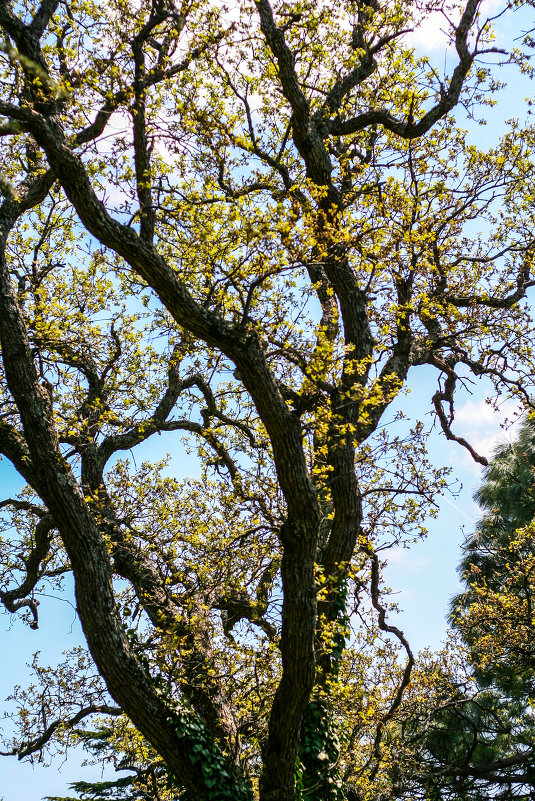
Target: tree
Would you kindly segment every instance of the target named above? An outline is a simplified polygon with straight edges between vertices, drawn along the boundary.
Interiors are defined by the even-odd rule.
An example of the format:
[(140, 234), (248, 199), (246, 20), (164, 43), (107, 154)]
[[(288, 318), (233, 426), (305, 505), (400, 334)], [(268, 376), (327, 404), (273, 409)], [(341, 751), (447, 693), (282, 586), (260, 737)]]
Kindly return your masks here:
[[(483, 59), (498, 59), (490, 25), (475, 0), (443, 12), (456, 57), (448, 77), (413, 52), (406, 37), (434, 3), (281, 3), (274, 9), (267, 0), (228, 6), (211, 3), (84, 4), (44, 0), (39, 7), (2, 1), (2, 137), (3, 203), (0, 209), (0, 340), (3, 362), (0, 450), (29, 485), (21, 497), (2, 501), (10, 534), (3, 539), (4, 606), (38, 626), (36, 589), (73, 572), (77, 609), (100, 680), (61, 682), (52, 672), (34, 702), (20, 691), (23, 737), (9, 750), (29, 757), (94, 714), (126, 715), (164, 765), (179, 797), (193, 800), (381, 797), (373, 788), (386, 758), (381, 743), (410, 683), (414, 657), (404, 634), (390, 623), (381, 583), (382, 551), (417, 534), (446, 478), (425, 457), (426, 432), (419, 422), (410, 432), (389, 434), (384, 415), (402, 396), (410, 368), (431, 366), (439, 378), (431, 405), (444, 434), (486, 463), (454, 430), (454, 392), (467, 376), (487, 377), (501, 391), (529, 402), (533, 331), (523, 299), (533, 282), (532, 131), (515, 126), (489, 153), (476, 148), (450, 116), (456, 106), (472, 114), (497, 84)], [(202, 460), (201, 479), (177, 482), (163, 466), (118, 459), (155, 437), (175, 430), (190, 435)], [(384, 644), (383, 674), (359, 646), (382, 637), (396, 639), (406, 658), (400, 665)]]
[(504, 799), (532, 799), (534, 795), (535, 763), (533, 715), (527, 698), (511, 697), (494, 685), (481, 686), (464, 644), (452, 637), (445, 648), (436, 654), (420, 654), (411, 682), (396, 720), (388, 733), (389, 745), (395, 757), (385, 765), (390, 791), (384, 798), (423, 799), (437, 801), (482, 801), (489, 798)]
[[(535, 776), (533, 769), (534, 741), (532, 707), (534, 668), (532, 643), (533, 625), (531, 606), (534, 567), (533, 530), (535, 507), (533, 492), (533, 473), (535, 462), (533, 421), (528, 417), (522, 422), (517, 438), (498, 447), (489, 465), (484, 470), (483, 483), (474, 496), (484, 513), (474, 534), (468, 539), (460, 569), (465, 589), (452, 603), (452, 623), (461, 636), (468, 651), (463, 661), (467, 677), (463, 683), (450, 674), (445, 702), (432, 704), (437, 711), (429, 713), (429, 703), (408, 722), (419, 747), (416, 752), (420, 774), (426, 781), (425, 763), (432, 754), (435, 770), (426, 769), (444, 797), (448, 797), (448, 782), (456, 797), (488, 797), (490, 786), (492, 797), (511, 797), (532, 798)], [(432, 745), (438, 729), (437, 747)], [(412, 769), (413, 780), (419, 772)], [(483, 746), (483, 763), (479, 752)]]
[(521, 697), (527, 702), (532, 696), (534, 684), (533, 623), (532, 606), (535, 560), (533, 542), (535, 511), (535, 499), (533, 494), (535, 458), (534, 422), (528, 418), (523, 422), (516, 440), (500, 446), (484, 473), (484, 480), (475, 497), (484, 512), (476, 531), (468, 540), (460, 569), (466, 589), (454, 602), (452, 620), (470, 648), (472, 660), (482, 682), (496, 684), (509, 694)]
[(430, 797), (439, 799), (533, 798), (535, 782), (534, 761), (535, 754), (532, 706), (534, 669), (532, 640), (533, 626), (531, 607), (534, 562), (533, 523), (535, 512), (533, 486), (535, 432), (532, 418), (526, 417), (515, 440), (501, 444), (483, 473), (483, 482), (475, 496), (484, 514), (466, 544), (460, 571), (466, 590), (453, 601), (451, 620), (463, 642), (453, 642), (446, 653), (425, 655), (413, 675), (394, 734), (396, 752), (402, 756), (392, 768), (395, 797)]

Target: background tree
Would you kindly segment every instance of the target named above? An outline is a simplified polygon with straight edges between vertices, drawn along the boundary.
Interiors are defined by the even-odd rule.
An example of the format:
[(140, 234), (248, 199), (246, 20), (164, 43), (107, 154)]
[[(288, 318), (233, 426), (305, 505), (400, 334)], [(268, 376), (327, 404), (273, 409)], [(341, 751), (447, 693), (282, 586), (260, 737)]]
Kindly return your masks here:
[(498, 447), (491, 462), (484, 470), (484, 481), (475, 496), (484, 513), (475, 532), (467, 541), (460, 571), (466, 589), (453, 602), (452, 622), (463, 640), (443, 654), (427, 655), (416, 670), (394, 733), (397, 753), (403, 755), (393, 767), (392, 781), (398, 785), (396, 797), (412, 796), (472, 799), (495, 798), (533, 798), (535, 782), (532, 702), (533, 680), (531, 596), (533, 589), (533, 519), (535, 515), (533, 484), (535, 428), (528, 417), (521, 426), (517, 438)]
[(384, 765), (384, 782), (390, 791), (383, 796), (407, 799), (482, 801), (491, 797), (501, 799), (532, 799), (534, 795), (534, 735), (533, 718), (528, 699), (508, 695), (496, 686), (483, 686), (479, 683), (465, 646), (452, 638), (447, 647), (437, 654), (425, 653), (419, 655), (411, 682), (400, 711), (387, 734), (392, 756)]
[(535, 517), (534, 477), (535, 461), (535, 430), (533, 422), (526, 418), (515, 441), (500, 446), (485, 471), (483, 483), (475, 496), (484, 513), (475, 532), (467, 542), (460, 570), (466, 589), (454, 602), (452, 620), (470, 648), (471, 657), (481, 682), (496, 684), (507, 692), (527, 699), (533, 696), (534, 666), (532, 635), (533, 629), (532, 601), (534, 586), (535, 557), (533, 543), (533, 521)]
[[(456, 56), (450, 75), (441, 75), (407, 45), (406, 35), (434, 5), (411, 3), (238, 3), (231, 8), (213, 3), (75, 4), (44, 0), (39, 7), (2, 3), (2, 149), (4, 201), (0, 209), (0, 341), (2, 352), (0, 450), (29, 484), (21, 497), (2, 501), (11, 537), (3, 538), (3, 605), (38, 625), (36, 589), (72, 570), (80, 619), (100, 680), (60, 683), (51, 671), (39, 695), (19, 694), (22, 735), (7, 750), (29, 757), (94, 714), (126, 715), (163, 764), (180, 796), (190, 799), (332, 799), (381, 796), (376, 781), (389, 754), (383, 743), (410, 683), (414, 657), (404, 634), (388, 622), (381, 580), (383, 550), (417, 535), (445, 477), (427, 463), (423, 426), (390, 435), (384, 413), (401, 398), (410, 368), (431, 366), (439, 379), (430, 403), (446, 437), (486, 463), (453, 429), (455, 389), (471, 374), (528, 403), (533, 366), (532, 325), (522, 299), (532, 283), (532, 131), (516, 127), (489, 153), (476, 149), (448, 115), (457, 105), (472, 113), (496, 84), (481, 60), (496, 54), (489, 22), (473, 0), (444, 12)], [(161, 464), (134, 466), (119, 456), (173, 430), (189, 434), (202, 459), (201, 478), (178, 483)], [(383, 645), (384, 659), (370, 668), (362, 643), (397, 641), (405, 660), (391, 659), (392, 645)]]
[[(164, 764), (126, 719), (118, 718), (114, 726), (102, 727), (90, 731), (82, 730), (78, 733), (84, 745), (85, 751), (99, 764), (111, 764), (119, 774), (118, 778), (91, 782), (78, 781), (71, 784), (70, 789), (77, 793), (77, 797), (83, 801), (106, 801), (111, 798), (120, 801), (167, 801), (177, 797), (176, 789)], [(45, 801), (75, 801), (71, 797), (67, 798), (47, 797)]]

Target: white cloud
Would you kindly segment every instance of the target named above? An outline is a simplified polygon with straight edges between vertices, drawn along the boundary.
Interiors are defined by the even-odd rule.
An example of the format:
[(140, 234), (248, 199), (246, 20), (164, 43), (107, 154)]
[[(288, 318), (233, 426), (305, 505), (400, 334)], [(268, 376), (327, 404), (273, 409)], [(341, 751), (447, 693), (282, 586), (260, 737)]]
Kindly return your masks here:
[(466, 427), (489, 428), (487, 427), (496, 428), (502, 421), (503, 416), (495, 411), (491, 405), (482, 400), (469, 400), (455, 411), (455, 419), (458, 425)]
[[(436, 10), (424, 17), (420, 24), (407, 38), (409, 44), (428, 53), (447, 50), (451, 43), (452, 26), (457, 24), (460, 18), (461, 12), (464, 8), (464, 4), (456, 3), (453, 7), (445, 2), (442, 10)], [(503, 9), (504, 5), (503, 0), (483, 0), (480, 13), (480, 19), (483, 20), (487, 17), (491, 17)]]
[(416, 557), (412, 551), (406, 548), (400, 547), (395, 547), (388, 550), (388, 566), (389, 572), (400, 574), (415, 573), (420, 573), (430, 565), (431, 560), (428, 558)]
[(441, 12), (431, 12), (416, 29), (407, 36), (407, 40), (410, 46), (430, 52), (434, 52), (444, 50), (448, 47), (449, 41), (449, 37), (447, 33), (448, 24)]
[[(518, 405), (511, 401), (502, 403), (499, 408), (495, 409), (483, 400), (469, 400), (455, 410), (455, 419), (452, 425), (453, 433), (466, 439), (477, 453), (487, 458), (491, 458), (497, 445), (503, 442), (512, 440), (516, 438), (520, 421)], [(467, 451), (460, 454), (457, 446), (451, 456), (457, 462), (461, 459), (463, 468), (474, 474), (480, 474), (480, 468)]]

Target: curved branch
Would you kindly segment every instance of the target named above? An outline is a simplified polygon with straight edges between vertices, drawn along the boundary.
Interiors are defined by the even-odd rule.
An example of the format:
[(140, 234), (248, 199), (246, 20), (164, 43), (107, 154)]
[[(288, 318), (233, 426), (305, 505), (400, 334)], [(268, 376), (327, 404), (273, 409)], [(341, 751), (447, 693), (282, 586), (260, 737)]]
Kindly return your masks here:
[(43, 575), (40, 569), (40, 565), (46, 558), (49, 552), (52, 539), (52, 532), (55, 526), (52, 516), (39, 510), (42, 516), (35, 529), (35, 544), (27, 558), (24, 560), (26, 568), (26, 576), (22, 582), (17, 588), (0, 592), (0, 600), (9, 612), (13, 613), (25, 606), (29, 607), (34, 617), (29, 626), (33, 629), (38, 629), (38, 619), (37, 602), (32, 598), (27, 598)]
[(107, 705), (91, 705), (82, 708), (76, 715), (67, 720), (61, 719), (57, 720), (50, 724), (42, 734), (30, 741), (9, 751), (0, 751), (0, 756), (16, 756), (20, 760), (42, 749), (50, 740), (56, 731), (61, 728), (71, 729), (88, 716), (92, 714), (104, 714), (117, 716), (123, 714), (123, 710), (119, 707), (114, 707)]
[[(466, 448), (474, 460), (484, 466), (488, 466), (488, 459), (478, 454), (467, 440), (454, 434), (451, 429), (451, 424), (454, 418), (454, 405), (453, 396), (457, 379), (457, 376), (453, 368), (444, 361), (435, 356), (431, 356), (429, 362), (446, 374), (446, 378), (444, 384), (444, 389), (439, 388), (432, 397), (432, 401), (442, 429), (447, 439), (456, 442)], [(451, 414), (447, 415), (442, 405), (443, 401), (448, 402)]]
[(409, 684), (414, 663), (414, 656), (407, 639), (402, 631), (396, 627), (386, 622), (386, 611), (380, 600), (379, 580), (380, 576), (379, 569), (379, 558), (369, 543), (365, 551), (371, 561), (371, 601), (378, 614), (379, 628), (384, 632), (393, 634), (403, 646), (407, 655), (407, 660), (402, 677), (394, 698), (388, 710), (378, 725), (374, 742), (373, 751), (376, 763), (370, 775), (373, 780), (377, 772), (382, 755), (380, 744), (385, 726), (393, 717), (401, 704), (404, 693)]

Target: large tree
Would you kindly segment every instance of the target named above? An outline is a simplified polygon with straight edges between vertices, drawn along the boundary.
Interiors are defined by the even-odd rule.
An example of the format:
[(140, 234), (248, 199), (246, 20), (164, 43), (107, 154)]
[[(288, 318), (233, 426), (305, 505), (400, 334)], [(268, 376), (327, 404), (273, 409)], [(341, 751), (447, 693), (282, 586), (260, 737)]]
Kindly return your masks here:
[[(98, 675), (86, 675), (77, 658), (53, 693), (54, 677), (45, 671), (39, 711), (22, 695), (23, 738), (11, 750), (28, 757), (91, 715), (126, 715), (181, 794), (190, 799), (263, 799), (381, 797), (385, 761), (394, 755), (381, 746), (409, 685), (414, 658), (404, 634), (389, 622), (381, 585), (383, 550), (416, 534), (445, 479), (428, 465), (422, 424), (403, 434), (384, 426), (389, 407), (399, 410), (410, 369), (428, 365), (439, 379), (429, 403), (446, 437), (486, 462), (453, 428), (456, 386), (472, 375), (528, 403), (533, 363), (532, 325), (522, 299), (533, 282), (532, 132), (516, 126), (488, 153), (474, 146), (450, 116), (456, 107), (473, 116), (497, 83), (488, 63), (502, 58), (492, 43), (492, 28), (477, 0), (452, 8), (428, 2), (236, 2), (77, 3), (44, 0), (40, 5), (0, 2), (2, 45), (0, 264), (0, 341), (2, 352), (0, 450), (29, 485), (20, 498), (5, 499), (2, 603), (37, 626), (36, 589), (72, 571), (80, 620)], [(201, 477), (178, 483), (159, 465), (119, 459), (156, 437), (181, 430), (201, 455)], [(453, 53), (446, 75), (411, 49), (410, 32), (436, 9), (441, 10)], [(391, 636), (405, 654), (403, 664), (387, 656), (370, 664), (365, 645)]]

